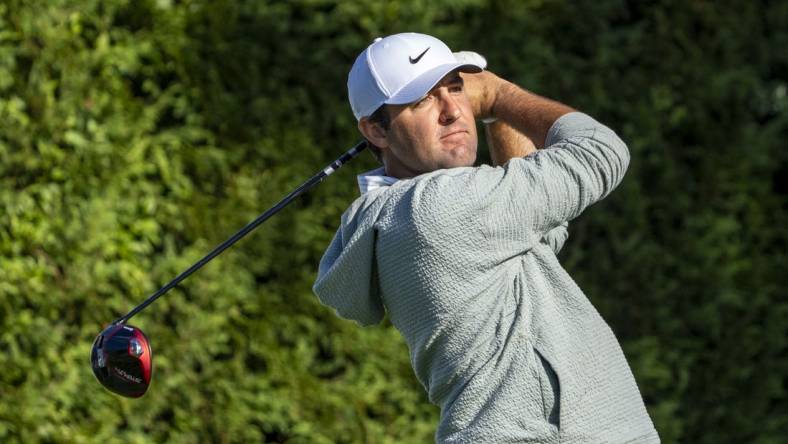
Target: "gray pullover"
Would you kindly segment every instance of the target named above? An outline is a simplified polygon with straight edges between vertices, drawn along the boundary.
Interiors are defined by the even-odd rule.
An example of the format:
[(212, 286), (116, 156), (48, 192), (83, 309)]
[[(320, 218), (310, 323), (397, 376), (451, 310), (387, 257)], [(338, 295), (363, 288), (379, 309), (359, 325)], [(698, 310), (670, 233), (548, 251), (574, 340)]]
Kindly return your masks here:
[(548, 132), (545, 149), (524, 158), (514, 158), (502, 167), (469, 167), (435, 171), (369, 192), (357, 199), (343, 214), (341, 225), (321, 261), (314, 290), (321, 302), (334, 308), (339, 315), (365, 325), (379, 323), (386, 312), (407, 343), (414, 372), (442, 413), (435, 440), (442, 443), (518, 443), (659, 442), (626, 359), (612, 331), (560, 264), (555, 254), (566, 238), (565, 223), (579, 215), (588, 206), (608, 195), (622, 179), (629, 163), (628, 149), (613, 131), (584, 114), (575, 112), (561, 117)]

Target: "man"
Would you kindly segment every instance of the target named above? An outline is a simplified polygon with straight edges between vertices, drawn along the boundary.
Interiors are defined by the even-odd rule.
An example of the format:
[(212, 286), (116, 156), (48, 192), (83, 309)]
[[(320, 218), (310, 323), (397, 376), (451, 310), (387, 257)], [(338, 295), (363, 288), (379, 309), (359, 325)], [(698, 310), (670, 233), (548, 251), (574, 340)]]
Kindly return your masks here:
[[(565, 240), (565, 223), (608, 194), (621, 181), (629, 161), (628, 149), (612, 130), (565, 105), (528, 92), (484, 70), (479, 62), (462, 63), (440, 39), (410, 32), (378, 39), (359, 55), (349, 75), (349, 99), (360, 130), (382, 158), (384, 171), (360, 179), (364, 192), (343, 215), (341, 226), (321, 261), (314, 290), (320, 300), (345, 317), (366, 325), (381, 322), (385, 312), (408, 343), (414, 372), (442, 413), (435, 440), (447, 443), (586, 442), (659, 442), (620, 346), (610, 329), (554, 256)], [(507, 143), (493, 145), (493, 155), (505, 165), (473, 167), (477, 148), (476, 119), (499, 119), (497, 135)], [(526, 141), (525, 136), (540, 150), (525, 157), (513, 156), (512, 140)]]

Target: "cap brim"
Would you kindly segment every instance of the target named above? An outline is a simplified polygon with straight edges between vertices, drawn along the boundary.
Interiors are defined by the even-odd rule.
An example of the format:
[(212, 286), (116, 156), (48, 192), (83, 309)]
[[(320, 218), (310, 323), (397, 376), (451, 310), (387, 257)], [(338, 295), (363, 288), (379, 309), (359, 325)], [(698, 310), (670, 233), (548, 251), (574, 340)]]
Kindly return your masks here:
[(438, 66), (427, 71), (413, 80), (384, 102), (385, 104), (398, 105), (412, 103), (422, 98), (449, 73), (455, 70), (459, 70), (460, 72), (477, 73), (483, 71), (481, 67), (474, 64), (462, 63), (451, 63)]

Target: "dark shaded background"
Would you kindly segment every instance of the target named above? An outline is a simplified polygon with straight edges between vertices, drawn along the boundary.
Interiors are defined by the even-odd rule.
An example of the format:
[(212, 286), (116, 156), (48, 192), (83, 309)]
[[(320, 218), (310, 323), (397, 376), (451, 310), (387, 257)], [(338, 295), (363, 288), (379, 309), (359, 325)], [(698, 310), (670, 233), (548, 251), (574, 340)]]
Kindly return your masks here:
[(634, 160), (622, 187), (573, 223), (561, 260), (618, 335), (664, 443), (786, 442), (788, 350), (786, 147), (788, 132), (788, 3), (775, 1), (523, 1), (503, 0), (343, 2), (337, 0), (257, 1), (3, 0), (0, 4), (0, 422), (1, 442), (197, 442), (380, 443), (432, 441), (438, 413), (412, 375), (405, 345), (391, 325), (365, 329), (338, 319), (310, 294), (318, 262), (345, 208), (357, 196), (354, 175), (375, 165), (371, 155), (355, 161), (134, 319), (153, 340), (155, 377), (149, 393), (140, 400), (121, 399), (104, 390), (93, 378), (88, 363), (89, 346), (102, 325), (123, 314), (359, 139), (346, 98), (345, 79), (353, 59), (374, 37), (402, 31), (426, 32), (444, 39), (452, 48), (475, 50), (487, 56), (490, 69), (531, 90), (571, 104), (616, 129), (629, 144)]

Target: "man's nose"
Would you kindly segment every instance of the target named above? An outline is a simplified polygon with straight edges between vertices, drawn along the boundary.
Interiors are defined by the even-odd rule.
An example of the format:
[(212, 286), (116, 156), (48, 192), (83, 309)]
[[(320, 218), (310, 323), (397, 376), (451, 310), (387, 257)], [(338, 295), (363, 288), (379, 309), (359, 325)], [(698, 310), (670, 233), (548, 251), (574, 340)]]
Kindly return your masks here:
[(457, 120), (461, 115), (461, 110), (453, 96), (447, 92), (442, 92), (439, 97), (441, 101), (441, 109), (440, 120), (442, 124), (449, 124)]

